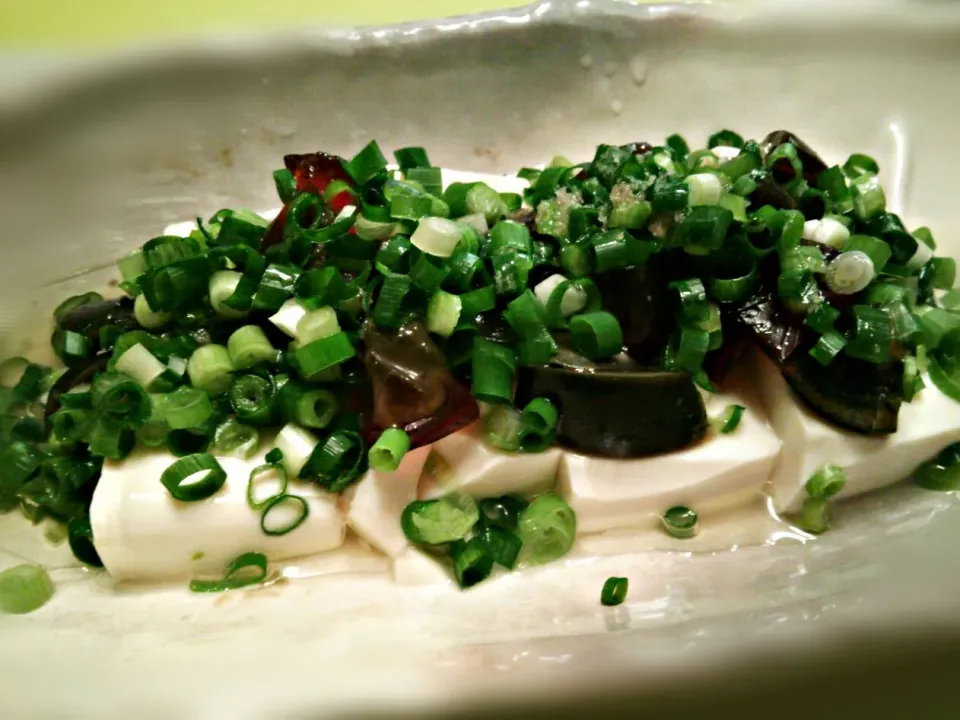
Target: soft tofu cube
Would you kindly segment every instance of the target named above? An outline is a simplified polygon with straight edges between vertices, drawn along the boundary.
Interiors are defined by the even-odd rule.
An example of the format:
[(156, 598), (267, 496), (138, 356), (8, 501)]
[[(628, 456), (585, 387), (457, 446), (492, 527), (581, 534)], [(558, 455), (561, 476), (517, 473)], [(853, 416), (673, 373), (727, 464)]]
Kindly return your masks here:
[(452, 571), (439, 560), (414, 547), (408, 547), (395, 558), (393, 564), (393, 579), (399, 585), (430, 585), (453, 586)]
[(908, 477), (917, 466), (951, 443), (960, 440), (960, 405), (942, 393), (925, 377), (926, 386), (912, 402), (902, 404), (896, 433), (885, 436), (867, 436), (843, 429), (821, 419), (794, 394), (773, 362), (757, 351), (753, 360), (761, 399), (774, 429), (785, 445), (772, 476), (769, 490), (779, 511), (798, 511), (805, 497), (805, 482), (819, 469), (828, 464), (837, 465), (844, 470), (848, 482), (838, 497), (854, 496), (898, 482)]
[(401, 514), (406, 505), (416, 500), (419, 479), (430, 450), (429, 446), (407, 452), (396, 472), (388, 473), (369, 470), (358, 483), (347, 491), (348, 497), (347, 523), (355, 532), (371, 544), (392, 558), (401, 554), (409, 544), (401, 529), (400, 520)]
[(555, 483), (561, 451), (554, 447), (540, 453), (504, 452), (487, 444), (483, 439), (483, 420), (433, 443), (434, 450), (450, 468), (440, 484), (431, 480), (424, 483), (420, 493), (421, 497), (436, 497), (454, 490), (460, 490), (476, 498), (494, 497), (506, 494), (532, 494), (552, 489)]
[(748, 401), (739, 393), (735, 395), (709, 395), (706, 402), (708, 415), (718, 414), (729, 404), (739, 404), (747, 407), (738, 428), (730, 434), (710, 434), (695, 445), (675, 452), (643, 458), (621, 459), (594, 457), (565, 452), (560, 464), (557, 490), (576, 512), (579, 532), (595, 532), (624, 527), (654, 527), (662, 513), (673, 506), (686, 505), (700, 513), (717, 512), (746, 504), (759, 498), (776, 462), (781, 443), (767, 424), (755, 401)]
[(195, 502), (181, 502), (174, 499), (160, 482), (160, 476), (177, 458), (164, 450), (139, 450), (121, 462), (106, 461), (92, 500), (90, 516), (96, 548), (106, 568), (115, 578), (149, 580), (222, 574), (225, 565), (244, 552), (262, 552), (272, 561), (315, 554), (340, 547), (344, 542), (345, 526), (343, 517), (337, 508), (337, 498), (313, 483), (292, 479), (286, 492), (302, 496), (308, 502), (309, 514), (304, 522), (292, 531), (280, 536), (266, 536), (260, 527), (261, 513), (248, 507), (246, 493), (250, 471), (265, 462), (263, 454), (247, 460), (231, 457), (216, 458), (227, 475), (225, 485), (210, 498)]

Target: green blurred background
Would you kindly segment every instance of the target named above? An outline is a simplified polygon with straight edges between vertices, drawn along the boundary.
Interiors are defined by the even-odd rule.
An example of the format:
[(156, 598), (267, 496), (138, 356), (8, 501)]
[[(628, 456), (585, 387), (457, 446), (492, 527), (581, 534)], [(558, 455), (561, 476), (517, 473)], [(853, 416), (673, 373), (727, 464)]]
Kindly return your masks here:
[(47, 46), (93, 49), (132, 43), (144, 40), (162, 40), (200, 32), (269, 29), (315, 24), (338, 25), (381, 24), (510, 8), (527, 4), (522, 0), (42, 0), (0, 0), (0, 44), (6, 48)]

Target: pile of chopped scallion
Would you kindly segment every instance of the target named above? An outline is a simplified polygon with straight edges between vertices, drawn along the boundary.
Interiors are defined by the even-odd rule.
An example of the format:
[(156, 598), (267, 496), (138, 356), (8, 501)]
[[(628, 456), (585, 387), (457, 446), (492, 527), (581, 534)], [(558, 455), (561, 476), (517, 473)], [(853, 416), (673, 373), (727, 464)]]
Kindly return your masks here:
[[(558, 157), (547, 168), (521, 170), (530, 187), (520, 196), (477, 182), (447, 184), (421, 147), (398, 149), (393, 170), (374, 141), (349, 161), (322, 153), (289, 156), (273, 176), (284, 209), (272, 220), (245, 210), (220, 210), (185, 237), (159, 236), (119, 262), (124, 296), (105, 299), (95, 292), (69, 298), (56, 308), (52, 346), (63, 366), (56, 370), (14, 357), (1, 367), (0, 510), (20, 509), (34, 523), (48, 517), (65, 525), (73, 552), (88, 565), (99, 563), (87, 513), (104, 460), (121, 461), (138, 446), (165, 448), (178, 458), (158, 480), (178, 502), (202, 502), (221, 489), (226, 476), (216, 456), (257, 452), (260, 434), (277, 432), (276, 448), (251, 476), (248, 498), (268, 535), (292, 531), (307, 516), (307, 502), (285, 492), (289, 472), (338, 494), (368, 470), (395, 471), (408, 450), (435, 441), (479, 417), (477, 400), (494, 406), (484, 420), (489, 442), (506, 451), (539, 452), (555, 444), (591, 447), (565, 424), (558, 397), (531, 395), (521, 372), (573, 356), (588, 369), (628, 356), (639, 363), (632, 370), (682, 373), (707, 390), (723, 380), (723, 353), (746, 342), (756, 344), (777, 361), (794, 390), (826, 419), (862, 433), (894, 432), (898, 407), (922, 390), (924, 371), (943, 392), (960, 401), (960, 302), (953, 259), (934, 256), (935, 240), (926, 227), (910, 231), (887, 207), (875, 160), (859, 154), (830, 167), (794, 135), (780, 130), (757, 143), (724, 129), (695, 152), (676, 134), (662, 144), (600, 145), (592, 161), (575, 165)], [(461, 586), (484, 580), (494, 567), (549, 561), (569, 551), (577, 528), (574, 513), (560, 497), (474, 499), (461, 495), (415, 502), (398, 519), (410, 541), (449, 555)], [(439, 372), (465, 391), (435, 405), (434, 417), (382, 423), (371, 408), (398, 403), (370, 363), (371, 332), (387, 343), (416, 327), (425, 332), (419, 357), (440, 357), (440, 366), (415, 366), (421, 375)], [(224, 589), (263, 579), (267, 560), (248, 552), (227, 569), (225, 580), (194, 589)], [(697, 516), (685, 508), (668, 516), (671, 532), (692, 532)], [(868, 377), (854, 399), (830, 391), (851, 374)], [(716, 426), (733, 432), (744, 409), (732, 406)], [(639, 332), (657, 308), (655, 332)], [(882, 409), (868, 401), (874, 391), (885, 398)], [(685, 434), (686, 442), (706, 432), (705, 425)]]

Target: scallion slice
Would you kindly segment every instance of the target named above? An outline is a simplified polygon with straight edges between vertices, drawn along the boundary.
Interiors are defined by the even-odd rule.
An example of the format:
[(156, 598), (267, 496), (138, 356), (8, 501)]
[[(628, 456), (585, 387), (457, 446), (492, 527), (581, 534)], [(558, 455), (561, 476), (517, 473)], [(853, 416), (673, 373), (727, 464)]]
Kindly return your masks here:
[(621, 604), (625, 601), (628, 590), (628, 582), (627, 578), (619, 577), (610, 577), (605, 582), (601, 591), (601, 604), (605, 606), (617, 606)]
[(224, 579), (218, 580), (192, 580), (189, 585), (191, 591), (198, 592), (220, 592), (242, 588), (261, 583), (266, 578), (268, 562), (266, 556), (257, 552), (243, 553), (226, 566)]
[(226, 392), (230, 387), (233, 381), (233, 366), (228, 348), (218, 344), (211, 344), (198, 347), (191, 356), (187, 365), (187, 372), (193, 386), (207, 392), (211, 395), (216, 395)]
[(228, 339), (227, 346), (230, 362), (234, 369), (246, 369), (263, 363), (275, 363), (277, 359), (277, 351), (272, 345), (261, 328), (255, 325), (246, 325), (233, 332)]
[(914, 473), (913, 478), (914, 483), (928, 490), (941, 491), (952, 491), (960, 489), (960, 443), (954, 443), (944, 449), (934, 458), (920, 465)]
[(174, 499), (184, 502), (195, 502), (209, 498), (221, 489), (226, 482), (227, 476), (221, 465), (212, 455), (205, 453), (198, 453), (183, 457), (173, 463), (162, 473), (160, 481)]
[(689, 508), (684, 506), (676, 506), (667, 510), (662, 517), (662, 523), (665, 530), (669, 535), (681, 539), (688, 539), (694, 537), (697, 532), (698, 516), (696, 512)]
[(175, 315), (169, 312), (156, 312), (151, 309), (145, 295), (138, 295), (134, 302), (134, 316), (140, 326), (148, 330), (153, 330), (158, 329), (168, 324), (174, 319)]
[(316, 340), (298, 349), (295, 353), (297, 367), (302, 377), (306, 380), (313, 380), (324, 371), (354, 357), (355, 351), (348, 335), (344, 332), (337, 332), (332, 335)]
[(461, 227), (455, 222), (446, 218), (430, 217), (422, 220), (410, 239), (412, 244), (426, 254), (445, 258), (451, 256), (461, 237)]
[(813, 534), (821, 534), (829, 529), (828, 504), (827, 500), (807, 497), (802, 504), (800, 513), (793, 520), (795, 526), (804, 531)]
[(231, 418), (218, 425), (213, 436), (213, 442), (217, 452), (223, 455), (233, 455), (247, 460), (256, 453), (259, 443), (259, 432), (254, 428), (243, 424)]
[(304, 523), (309, 515), (309, 506), (306, 500), (298, 495), (282, 494), (267, 501), (263, 509), (260, 522), (261, 529), (266, 536), (280, 536), (290, 533)]
[(401, 517), (401, 526), (405, 535), (410, 542), (420, 545), (441, 545), (464, 539), (479, 519), (479, 511), (475, 502), (470, 496), (463, 493), (455, 493), (438, 499), (412, 502), (405, 507)]
[(396, 471), (410, 447), (410, 438), (404, 430), (397, 428), (388, 428), (382, 432), (380, 436), (370, 449), (368, 453), (368, 463), (371, 469), (379, 472), (390, 473)]
[(831, 290), (839, 294), (848, 295), (854, 294), (863, 290), (872, 282), (876, 275), (874, 265), (869, 255), (858, 250), (843, 252), (829, 263), (824, 274), (825, 281)]
[(313, 477), (330, 492), (338, 493), (359, 479), (365, 468), (366, 453), (363, 441), (357, 432), (346, 430), (336, 430), (314, 449), (306, 465), (300, 473), (300, 477)]
[(616, 317), (609, 313), (601, 311), (573, 316), (570, 322), (571, 342), (575, 350), (591, 360), (599, 360), (613, 356), (621, 352), (623, 344), (623, 334)]
[(266, 464), (260, 465), (253, 469), (250, 473), (247, 485), (246, 496), (248, 506), (254, 510), (262, 510), (273, 500), (285, 494), (288, 486), (288, 476), (283, 466), (276, 462), (268, 460)]
[(475, 338), (472, 356), (472, 393), (479, 400), (489, 403), (511, 403), (513, 398), (513, 380), (517, 365), (517, 355), (510, 347), (482, 338)]
[(276, 382), (272, 376), (265, 376), (250, 374), (241, 376), (234, 382), (229, 391), (228, 396), (231, 407), (241, 422), (256, 425), (266, 425), (273, 419), (273, 400), (277, 392)]
[(375, 140), (371, 141), (344, 167), (355, 181), (361, 185), (366, 183), (387, 167), (387, 162)]
[(462, 307), (462, 302), (460, 297), (438, 289), (433, 295), (428, 304), (426, 320), (427, 329), (431, 332), (444, 337), (452, 335), (460, 319)]
[(497, 448), (509, 452), (518, 452), (521, 448), (521, 431), (523, 427), (519, 413), (512, 407), (505, 405), (498, 405), (490, 410), (484, 418), (484, 437), (487, 442)]
[(315, 448), (319, 445), (319, 439), (311, 432), (293, 423), (287, 423), (278, 434), (275, 441), (276, 447), (282, 454), (283, 465), (289, 476), (298, 478), (306, 465)]
[(467, 541), (457, 540), (451, 545), (450, 552), (453, 563), (455, 577), (460, 587), (465, 589), (481, 582), (489, 576), (493, 568), (494, 560), (493, 556), (487, 552), (487, 547), (481, 537), (474, 537)]
[(807, 495), (814, 500), (828, 500), (840, 492), (846, 484), (846, 477), (843, 469), (836, 465), (829, 464), (821, 468), (810, 477), (805, 485)]
[(552, 401), (544, 397), (539, 397), (530, 401), (520, 414), (519, 443), (520, 449), (526, 452), (542, 452), (551, 446), (556, 433), (556, 429), (559, 421), (559, 411)]
[(183, 387), (163, 397), (161, 406), (163, 417), (168, 427), (173, 429), (201, 428), (212, 415), (214, 411), (209, 395), (201, 390)]
[(498, 526), (485, 524), (479, 537), (483, 544), (487, 553), (495, 563), (509, 570), (514, 569), (522, 547), (522, 542), (518, 536), (512, 532)]
[(534, 565), (546, 563), (558, 559), (568, 553), (572, 547), (576, 536), (576, 516), (572, 508), (557, 495), (551, 492), (536, 497), (521, 514), (518, 521), (517, 532), (523, 544), (522, 557), (525, 562)]
[(43, 606), (53, 597), (55, 590), (53, 583), (45, 568), (39, 565), (25, 564), (20, 564), (0, 572), (0, 612), (11, 614), (24, 614), (32, 612)]
[(713, 419), (711, 423), (716, 430), (722, 434), (729, 434), (735, 431), (738, 427), (746, 409), (743, 405), (731, 404), (724, 409), (720, 415)]

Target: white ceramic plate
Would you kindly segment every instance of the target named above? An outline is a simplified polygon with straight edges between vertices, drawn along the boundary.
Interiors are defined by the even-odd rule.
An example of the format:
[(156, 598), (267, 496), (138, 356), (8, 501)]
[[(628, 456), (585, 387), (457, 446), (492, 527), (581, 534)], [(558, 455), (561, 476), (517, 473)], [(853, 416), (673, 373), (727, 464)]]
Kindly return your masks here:
[[(582, 0), (546, 3), (516, 12), (389, 28), (222, 39), (63, 67), (8, 91), (0, 113), (0, 216), (6, 219), (0, 268), (0, 356), (25, 349), (15, 339), (64, 294), (111, 276), (114, 260), (170, 223), (234, 205), (265, 207), (274, 204), (270, 173), (284, 153), (327, 149), (349, 155), (373, 136), (386, 148), (425, 144), (437, 164), (473, 171), (510, 172), (558, 154), (587, 158), (599, 142), (653, 141), (677, 130), (701, 142), (712, 130), (727, 126), (755, 137), (786, 126), (831, 159), (859, 150), (879, 158), (890, 205), (916, 225), (931, 225), (942, 248), (959, 250), (955, 171), (960, 162), (960, 105), (953, 101), (960, 64), (960, 18), (947, 6), (915, 5), (907, 16), (893, 3), (869, 13), (837, 7), (828, 22), (819, 3), (804, 8), (644, 6)], [(626, 683), (637, 691), (655, 691), (666, 677), (689, 684), (737, 659), (748, 674), (759, 651), (833, 646), (839, 627), (850, 634), (922, 622), (949, 629), (959, 605), (949, 550), (960, 538), (953, 498), (905, 487), (838, 508), (837, 529), (811, 545), (739, 549), (717, 554), (664, 553), (563, 563), (464, 593), (442, 588), (396, 588), (376, 575), (320, 578), (253, 593), (195, 597), (178, 586), (148, 594), (113, 591), (82, 571), (63, 571), (56, 600), (29, 617), (0, 617), (4, 716), (270, 717), (403, 707), (424, 711), (467, 702), (573, 697)], [(13, 516), (0, 519), (0, 558), (62, 562)], [(614, 611), (598, 607), (597, 590), (611, 573), (631, 578), (630, 603)]]

